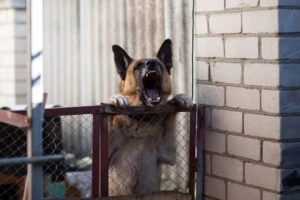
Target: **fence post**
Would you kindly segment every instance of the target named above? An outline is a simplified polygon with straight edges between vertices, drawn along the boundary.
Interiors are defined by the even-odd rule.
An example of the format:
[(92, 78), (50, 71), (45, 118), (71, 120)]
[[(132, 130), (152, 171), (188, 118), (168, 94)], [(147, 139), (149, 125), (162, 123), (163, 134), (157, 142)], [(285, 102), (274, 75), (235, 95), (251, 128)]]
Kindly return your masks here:
[(101, 164), (101, 197), (107, 197), (108, 195), (108, 170), (109, 166), (108, 159), (108, 115), (103, 115), (105, 114), (101, 115), (101, 136), (100, 134), (101, 140)]
[[(41, 29), (42, 27), (41, 21), (32, 23), (32, 11), (36, 12), (43, 9), (42, 5), (42, 1), (34, 1), (35, 9), (31, 9), (33, 5), (31, 0), (26, 0), (27, 18), (27, 68), (28, 72), (27, 99), (27, 114), (30, 124), (28, 129), (27, 142), (27, 155), (29, 158), (38, 156), (42, 156), (43, 152), (42, 145), (42, 140), (43, 98), (42, 71), (42, 60), (36, 60), (33, 63), (32, 56), (33, 50), (41, 50), (42, 46), (42, 38), (37, 36), (38, 40), (33, 43), (32, 36), (32, 28)], [(29, 200), (35, 200), (42, 199), (43, 195), (43, 184), (42, 180), (43, 174), (43, 168), (41, 163), (27, 164), (27, 177), (25, 191)], [(43, 16), (35, 16), (40, 18)], [(33, 13), (37, 15), (39, 13)]]
[(190, 195), (191, 194), (193, 200), (195, 196), (195, 184), (196, 166), (197, 162), (196, 157), (196, 150), (195, 152), (196, 146), (196, 128), (197, 122), (196, 124), (197, 115), (197, 111), (196, 106), (195, 104), (190, 112), (190, 133), (189, 152), (189, 179), (188, 186)]
[(198, 159), (197, 167), (198, 169), (196, 185), (196, 200), (201, 200), (203, 199), (204, 185), (204, 170), (205, 165), (204, 152), (204, 140), (205, 116), (205, 111), (204, 107), (199, 105), (197, 110), (197, 161)]
[(99, 113), (95, 113), (97, 114), (93, 114), (93, 136), (92, 141), (93, 145), (92, 154), (92, 197), (100, 197), (100, 167), (101, 163), (100, 156), (100, 144), (101, 146), (100, 139), (100, 133), (101, 135), (100, 127), (101, 117)]

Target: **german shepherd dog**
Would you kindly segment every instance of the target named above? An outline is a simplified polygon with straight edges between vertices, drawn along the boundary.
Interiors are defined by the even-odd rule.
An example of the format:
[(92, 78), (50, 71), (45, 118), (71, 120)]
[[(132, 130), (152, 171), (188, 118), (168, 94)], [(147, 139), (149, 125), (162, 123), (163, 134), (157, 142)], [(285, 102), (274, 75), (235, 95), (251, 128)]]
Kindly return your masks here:
[[(155, 114), (149, 115), (135, 116), (116, 115), (110, 118), (109, 145), (109, 196), (124, 195), (140, 195), (159, 191), (160, 185), (160, 164), (166, 164), (173, 165), (176, 161), (176, 154), (174, 128), (175, 114), (164, 115), (163, 117)], [(170, 77), (172, 66), (172, 43), (170, 39), (166, 39), (162, 44), (155, 58), (139, 59), (133, 59), (119, 45), (113, 45), (112, 48), (117, 71), (121, 79), (119, 87), (120, 94), (115, 95), (110, 98), (109, 103), (120, 107), (124, 107), (128, 105), (153, 107), (169, 103), (184, 108), (189, 108), (193, 105), (190, 98), (183, 94), (179, 94), (168, 101), (170, 95), (172, 91), (171, 77)]]

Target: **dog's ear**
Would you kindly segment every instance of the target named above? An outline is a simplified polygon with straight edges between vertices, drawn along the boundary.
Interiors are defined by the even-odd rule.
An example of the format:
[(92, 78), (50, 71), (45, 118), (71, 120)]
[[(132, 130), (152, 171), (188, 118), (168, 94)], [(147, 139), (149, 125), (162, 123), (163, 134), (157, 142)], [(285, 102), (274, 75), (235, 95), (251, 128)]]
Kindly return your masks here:
[(170, 39), (166, 39), (161, 46), (157, 54), (157, 58), (161, 60), (165, 65), (169, 74), (170, 74), (170, 71), (172, 67), (172, 43)]
[(120, 46), (116, 45), (113, 45), (112, 48), (112, 50), (114, 54), (114, 58), (118, 74), (119, 74), (122, 80), (125, 80), (126, 75), (126, 71), (128, 66), (132, 61), (133, 59), (127, 54), (125, 50), (123, 50)]

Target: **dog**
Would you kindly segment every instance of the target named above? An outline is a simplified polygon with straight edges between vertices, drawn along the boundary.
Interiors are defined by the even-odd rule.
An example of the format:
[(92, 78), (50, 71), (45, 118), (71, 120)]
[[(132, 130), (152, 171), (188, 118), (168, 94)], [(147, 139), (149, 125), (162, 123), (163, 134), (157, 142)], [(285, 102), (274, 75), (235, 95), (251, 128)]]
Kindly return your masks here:
[[(133, 116), (120, 115), (112, 116), (109, 121), (109, 196), (126, 195), (142, 195), (159, 191), (160, 185), (160, 165), (165, 164), (174, 165), (176, 161), (176, 154), (174, 130), (175, 113), (167, 115), (148, 114)], [(172, 104), (184, 108), (191, 108), (193, 104), (191, 98), (183, 94), (179, 94), (170, 100), (169, 97), (172, 92), (171, 72), (172, 66), (172, 43), (170, 39), (166, 39), (158, 50), (156, 57), (143, 59), (134, 59), (130, 57), (124, 49), (117, 45), (113, 45), (112, 49), (117, 72), (120, 77), (119, 91), (120, 93), (113, 96), (109, 99), (109, 103), (117, 107), (136, 106), (140, 106), (153, 107), (166, 104)]]

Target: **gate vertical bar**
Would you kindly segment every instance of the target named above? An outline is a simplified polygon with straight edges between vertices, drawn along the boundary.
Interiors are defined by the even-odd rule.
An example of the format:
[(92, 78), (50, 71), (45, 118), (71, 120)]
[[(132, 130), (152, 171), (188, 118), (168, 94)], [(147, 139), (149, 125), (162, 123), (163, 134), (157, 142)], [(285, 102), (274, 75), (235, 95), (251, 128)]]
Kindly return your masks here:
[[(34, 3), (30, 0), (26, 0), (27, 16), (27, 64), (28, 74), (27, 81), (28, 79), (27, 92), (27, 116), (30, 121), (30, 125), (28, 129), (27, 142), (27, 155), (29, 158), (42, 155), (42, 121), (43, 99), (42, 72), (42, 60), (38, 59), (33, 62), (32, 58), (33, 53), (38, 49), (40, 51), (42, 47), (42, 39), (41, 32), (35, 31), (42, 28), (42, 24), (39, 23), (42, 21), (41, 16), (36, 16), (40, 14), (38, 13), (34, 14), (36, 21), (32, 24), (33, 15), (32, 11), (42, 11), (42, 1), (38, 0), (34, 0)], [(39, 164), (28, 164), (27, 169), (27, 198), (30, 200), (37, 200), (42, 199), (43, 190), (42, 185), (42, 166), (39, 162)], [(34, 9), (32, 9), (33, 4), (36, 4)], [(32, 35), (33, 31), (36, 35), (34, 37)], [(36, 41), (34, 43), (32, 40), (33, 37)]]
[(108, 159), (108, 115), (103, 114), (102, 116), (101, 114), (101, 140), (101, 164), (101, 197), (107, 197), (108, 195), (108, 164), (109, 166)]
[(196, 156), (196, 128), (197, 122), (196, 124), (197, 116), (197, 109), (195, 104), (193, 108), (190, 112), (190, 133), (189, 152), (189, 180), (188, 184), (189, 192), (191, 195), (193, 200), (195, 197), (195, 183), (196, 167), (195, 167), (197, 163)]
[(100, 157), (100, 144), (101, 146), (100, 139), (100, 133), (101, 135), (100, 128), (100, 124), (101, 120), (100, 115), (99, 113), (93, 115), (93, 139), (92, 166), (92, 197), (99, 197), (100, 195), (100, 166), (101, 162)]
[(197, 116), (197, 159), (198, 161), (197, 165), (198, 171), (197, 175), (196, 188), (196, 200), (201, 200), (203, 199), (204, 185), (204, 170), (205, 165), (204, 152), (204, 140), (205, 134), (204, 136), (205, 122), (205, 109), (204, 107), (199, 105), (198, 107)]

